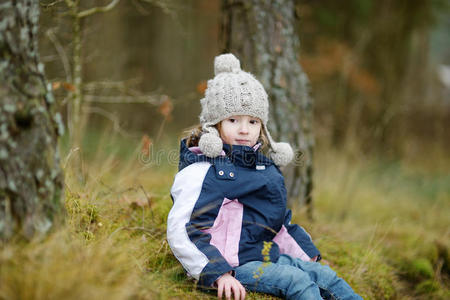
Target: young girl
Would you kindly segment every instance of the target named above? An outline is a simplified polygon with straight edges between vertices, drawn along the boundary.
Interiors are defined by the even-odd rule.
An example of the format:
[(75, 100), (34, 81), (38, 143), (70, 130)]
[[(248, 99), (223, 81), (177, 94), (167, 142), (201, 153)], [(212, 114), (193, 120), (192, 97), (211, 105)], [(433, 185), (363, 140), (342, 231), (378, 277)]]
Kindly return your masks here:
[[(290, 223), (291, 211), (286, 208), (286, 191), (283, 177), (278, 167), (288, 164), (293, 157), (293, 152), (288, 143), (274, 143), (267, 128), (268, 114), (268, 98), (263, 86), (250, 74), (241, 70), (239, 61), (233, 54), (224, 54), (215, 58), (215, 78), (208, 81), (205, 97), (201, 100), (202, 110), (200, 117), (201, 128), (186, 139), (181, 141), (179, 171), (175, 178), (171, 193), (174, 203), (168, 217), (167, 236), (169, 244), (174, 254), (189, 274), (203, 287), (217, 287), (219, 299), (224, 294), (228, 300), (233, 293), (235, 299), (245, 299), (245, 289), (271, 294), (288, 299), (334, 299), (361, 299), (344, 280), (340, 279), (330, 268), (317, 262), (321, 259), (320, 253), (313, 243), (310, 236), (302, 227)], [(261, 149), (268, 146), (269, 158), (262, 154)]]

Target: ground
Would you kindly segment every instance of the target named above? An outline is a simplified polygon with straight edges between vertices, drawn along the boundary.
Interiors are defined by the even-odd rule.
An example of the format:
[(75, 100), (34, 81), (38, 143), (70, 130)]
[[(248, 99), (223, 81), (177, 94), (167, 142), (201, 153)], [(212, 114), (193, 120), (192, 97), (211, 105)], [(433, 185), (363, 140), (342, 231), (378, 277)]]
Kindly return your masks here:
[[(209, 293), (196, 290), (194, 281), (187, 278), (181, 266), (171, 253), (165, 237), (166, 219), (172, 203), (169, 192), (176, 169), (176, 146), (172, 145), (160, 149), (160, 161), (143, 159), (141, 148), (105, 136), (89, 139), (85, 152), (63, 149), (62, 163), (66, 175), (65, 204), (67, 212), (64, 222), (49, 235), (29, 242), (14, 240), (0, 247), (0, 299), (216, 299), (214, 291)], [(448, 161), (433, 165), (405, 160), (387, 161), (380, 157), (353, 156), (345, 151), (318, 150), (315, 163), (314, 220), (308, 222), (304, 208), (293, 205), (294, 221), (306, 228), (312, 235), (325, 260), (365, 299), (450, 299), (449, 280), (450, 176), (447, 171)], [(249, 293), (248, 299), (276, 299), (270, 296)], [(164, 159), (164, 153), (172, 155), (171, 160)]]

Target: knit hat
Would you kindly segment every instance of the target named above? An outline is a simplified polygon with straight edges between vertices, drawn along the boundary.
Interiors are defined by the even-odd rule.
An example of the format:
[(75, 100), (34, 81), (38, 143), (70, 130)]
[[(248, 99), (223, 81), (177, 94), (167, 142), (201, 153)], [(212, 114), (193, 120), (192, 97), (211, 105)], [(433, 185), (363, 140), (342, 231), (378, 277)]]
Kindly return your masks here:
[(223, 143), (218, 131), (215, 127), (216, 124), (225, 119), (235, 115), (247, 115), (259, 118), (262, 122), (262, 130), (264, 130), (268, 138), (270, 147), (269, 156), (277, 165), (282, 166), (287, 165), (292, 159), (294, 155), (291, 146), (287, 143), (275, 143), (272, 138), (268, 130), (267, 126), (269, 111), (268, 97), (261, 83), (251, 74), (241, 70), (239, 60), (232, 54), (223, 54), (215, 57), (214, 66), (215, 77), (208, 81), (204, 99), (200, 100), (202, 108), (200, 116), (200, 121), (203, 133), (200, 138), (199, 143), (200, 150), (208, 157), (216, 157), (220, 155), (223, 147)]

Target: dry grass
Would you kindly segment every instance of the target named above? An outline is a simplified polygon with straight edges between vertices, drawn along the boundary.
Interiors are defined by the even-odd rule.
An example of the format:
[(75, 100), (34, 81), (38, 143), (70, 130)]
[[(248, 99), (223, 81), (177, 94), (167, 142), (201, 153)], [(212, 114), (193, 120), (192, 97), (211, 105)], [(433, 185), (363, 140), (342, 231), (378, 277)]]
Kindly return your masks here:
[[(423, 165), (419, 168), (409, 160), (389, 162), (369, 157), (353, 157), (329, 149), (319, 153), (316, 165), (316, 221), (313, 227), (313, 231), (322, 250), (333, 257), (333, 262), (341, 269), (344, 276), (368, 299), (396, 298), (401, 299), (449, 299), (449, 269), (444, 267), (449, 263), (448, 250), (450, 246), (450, 177), (447, 172), (443, 172), (446, 163), (448, 169), (450, 162), (441, 156), (441, 165), (430, 164), (426, 169)], [(345, 254), (349, 256), (353, 263), (349, 262)]]
[[(165, 222), (172, 203), (168, 192), (177, 166), (170, 164), (147, 166), (138, 161), (139, 146), (121, 142), (105, 134), (87, 153), (65, 151), (63, 162), (66, 175), (66, 194), (65, 203), (67, 214), (65, 223), (47, 237), (26, 243), (14, 241), (0, 248), (0, 299), (215, 299), (215, 294), (198, 291), (194, 283), (187, 279), (181, 266), (171, 254), (165, 238)], [(326, 261), (366, 299), (449, 299), (448, 257), (443, 254), (449, 247), (450, 210), (449, 205), (449, 176), (439, 171), (421, 171), (398, 162), (386, 164), (379, 160), (357, 157), (349, 157), (343, 153), (328, 151), (318, 153), (316, 165), (315, 222), (310, 224), (305, 221), (303, 209), (297, 209), (295, 220), (311, 231)], [(248, 299), (276, 299), (267, 295), (249, 294)], [(126, 151), (119, 150), (108, 146), (125, 144)]]

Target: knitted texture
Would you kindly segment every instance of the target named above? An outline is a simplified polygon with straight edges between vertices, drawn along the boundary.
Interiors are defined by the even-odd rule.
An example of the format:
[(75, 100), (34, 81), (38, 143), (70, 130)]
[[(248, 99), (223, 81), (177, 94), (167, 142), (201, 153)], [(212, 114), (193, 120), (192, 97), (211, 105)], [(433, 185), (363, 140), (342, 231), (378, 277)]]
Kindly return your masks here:
[(293, 154), (292, 148), (286, 143), (275, 143), (270, 136), (267, 127), (269, 108), (268, 97), (261, 83), (251, 74), (241, 70), (239, 60), (232, 54), (223, 54), (216, 57), (214, 63), (214, 67), (215, 77), (207, 82), (207, 87), (204, 98), (200, 100), (202, 108), (200, 118), (203, 134), (200, 138), (199, 147), (206, 156), (213, 157), (220, 155), (223, 145), (218, 132), (214, 126), (221, 121), (229, 117), (236, 115), (247, 115), (258, 118), (262, 121), (262, 130), (265, 130), (269, 138), (271, 150), (270, 157), (277, 165), (284, 166), (292, 160)]
[(234, 115), (247, 115), (259, 118), (265, 125), (268, 120), (268, 97), (261, 83), (250, 74), (241, 70), (239, 60), (232, 54), (225, 54), (215, 57), (215, 77), (208, 81), (205, 93), (205, 98), (201, 99), (202, 111), (199, 119), (202, 124), (206, 122), (216, 124), (222, 120)]

